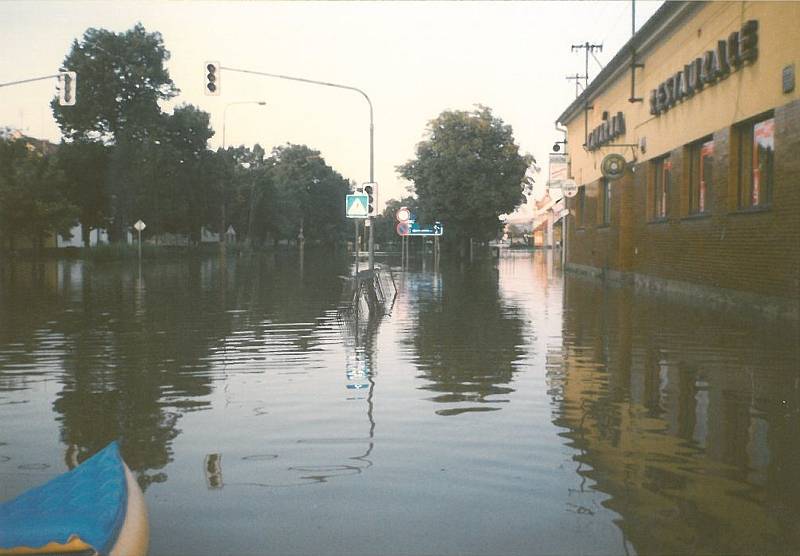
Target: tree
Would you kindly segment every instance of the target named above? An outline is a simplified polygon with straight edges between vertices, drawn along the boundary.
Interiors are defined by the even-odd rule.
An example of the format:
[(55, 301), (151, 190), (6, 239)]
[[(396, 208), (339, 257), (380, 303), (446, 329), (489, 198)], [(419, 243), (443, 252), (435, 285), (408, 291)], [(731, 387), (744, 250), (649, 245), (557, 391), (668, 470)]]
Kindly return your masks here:
[(82, 41), (75, 40), (63, 63), (64, 68), (77, 72), (77, 103), (73, 106), (60, 106), (56, 97), (51, 103), (54, 116), (65, 137), (71, 139), (100, 140), (107, 143), (118, 143), (123, 133), (136, 136), (147, 134), (148, 127), (157, 121), (161, 113), (158, 102), (171, 98), (178, 93), (165, 66), (169, 56), (159, 32), (149, 33), (140, 23), (124, 33), (116, 33), (103, 29), (90, 28), (84, 33)]
[(57, 156), (57, 165), (64, 177), (64, 192), (67, 200), (78, 208), (82, 234), (82, 242), (85, 247), (90, 247), (90, 234), (93, 229), (105, 228), (109, 214), (107, 184), (108, 168), (111, 148), (100, 143), (78, 139), (70, 143), (64, 142), (60, 145)]
[[(148, 33), (140, 23), (124, 33), (116, 33), (103, 29), (88, 28), (80, 41), (75, 40), (63, 63), (64, 68), (77, 72), (77, 103), (73, 106), (60, 106), (56, 97), (50, 102), (54, 116), (67, 143), (75, 142), (84, 146), (74, 148), (76, 157), (99, 155), (101, 151), (89, 144), (98, 143), (115, 147), (107, 156), (105, 171), (94, 165), (83, 169), (77, 168), (67, 173), (69, 195), (81, 207), (81, 220), (87, 233), (89, 228), (111, 221), (111, 240), (121, 240), (133, 212), (142, 212), (142, 204), (151, 204), (151, 209), (159, 206), (153, 196), (145, 193), (156, 185), (158, 152), (161, 148), (157, 137), (164, 127), (164, 117), (158, 103), (174, 97), (178, 92), (165, 66), (169, 56), (159, 32)], [(90, 193), (97, 190), (102, 175), (106, 176), (108, 208), (102, 206), (106, 203), (104, 194), (98, 197), (99, 203), (90, 203), (87, 198)], [(99, 173), (89, 177), (89, 169)]]
[(270, 161), (275, 191), (275, 204), (271, 218), (275, 225), (279, 237), (286, 239), (296, 239), (301, 229), (306, 240), (329, 242), (344, 239), (348, 230), (343, 205), (345, 196), (349, 190), (349, 184), (341, 175), (326, 164), (319, 152), (304, 145), (287, 145), (274, 148)]
[(396, 168), (401, 176), (412, 182), (419, 201), (421, 221), (441, 220), (446, 230), (445, 241), (450, 244), (458, 243), (465, 253), (465, 242), (471, 238), (486, 240), (495, 238), (502, 225), (498, 217), (502, 214), (510, 213), (524, 201), (523, 195), (525, 171), (533, 160), (530, 155), (521, 155), (513, 137), (512, 127), (493, 115), (488, 107), (478, 106), (472, 111), (445, 111), (427, 125), (427, 138), (417, 145), (416, 158)]
[(0, 235), (8, 240), (8, 246), (13, 250), (16, 237), (26, 237), (36, 249), (43, 247), (46, 236), (56, 233), (68, 236), (77, 216), (77, 208), (68, 202), (62, 191), (63, 183), (63, 175), (57, 169), (53, 155), (47, 155), (23, 139), (17, 140), (0, 140)]
[[(187, 234), (194, 242), (199, 240), (200, 228), (209, 220), (208, 207), (215, 185), (206, 171), (207, 143), (214, 133), (210, 126), (209, 114), (189, 104), (177, 107), (171, 115), (166, 115), (161, 118), (155, 142), (154, 155), (157, 161), (157, 174), (150, 179), (145, 189), (149, 200), (156, 200), (156, 213), (152, 216), (158, 231)], [(144, 205), (153, 208), (151, 202)]]

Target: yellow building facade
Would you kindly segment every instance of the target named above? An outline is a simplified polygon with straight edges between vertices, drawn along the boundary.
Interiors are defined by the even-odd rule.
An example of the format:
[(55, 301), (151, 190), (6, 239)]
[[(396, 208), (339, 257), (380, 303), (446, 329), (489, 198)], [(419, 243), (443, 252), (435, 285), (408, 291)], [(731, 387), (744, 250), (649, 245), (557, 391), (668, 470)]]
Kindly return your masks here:
[[(567, 236), (567, 264), (570, 269), (633, 282), (640, 286), (750, 307), (797, 319), (800, 284), (800, 92), (795, 83), (795, 71), (800, 58), (800, 2), (666, 2), (557, 120), (566, 127), (570, 177), (579, 185), (578, 195), (569, 200), (570, 215)], [(602, 165), (608, 154), (624, 155), (626, 167), (615, 179), (604, 176)]]

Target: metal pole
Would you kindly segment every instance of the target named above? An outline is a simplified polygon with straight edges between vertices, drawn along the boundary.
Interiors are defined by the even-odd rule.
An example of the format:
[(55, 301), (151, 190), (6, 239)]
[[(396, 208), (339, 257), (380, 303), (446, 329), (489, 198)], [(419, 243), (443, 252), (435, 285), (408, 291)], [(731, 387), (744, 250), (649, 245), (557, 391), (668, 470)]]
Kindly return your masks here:
[(54, 74), (56, 75), (51, 75), (33, 78), (22, 80), (12, 82), (0, 83), (0, 87), (12, 86), (15, 85), (33, 82), (43, 80), (54, 78), (58, 78), (61, 74)]
[(585, 90), (588, 89), (588, 76), (589, 78), (588, 69), (588, 61), (590, 45), (587, 41), (585, 44), (586, 51), (585, 52), (585, 72), (584, 76), (585, 80)]
[(142, 247), (141, 232), (142, 231), (137, 229), (138, 233), (138, 250), (139, 262), (141, 265), (142, 251)]
[[(374, 181), (374, 131), (372, 115), (372, 106), (370, 102), (370, 163), (369, 180), (372, 184)], [(369, 261), (369, 270), (374, 272), (374, 242), (373, 221), (373, 217), (369, 216), (369, 237), (368, 241)], [(377, 209), (377, 198), (376, 200), (376, 211)], [(377, 195), (377, 188), (374, 193)]]
[[(257, 71), (220, 66), (221, 70), (275, 78), (325, 86), (355, 91), (362, 95), (368, 103), (369, 107), (370, 132), (369, 147), (370, 166), (369, 181), (374, 183), (374, 133), (373, 110), (372, 102), (367, 94), (362, 90), (356, 87), (311, 79)], [(374, 247), (372, 226), (370, 226), (369, 239), (369, 266), (370, 270), (374, 270)]]
[(355, 275), (357, 275), (359, 271), (359, 226), (357, 218), (354, 221), (355, 230), (354, 245), (355, 267)]

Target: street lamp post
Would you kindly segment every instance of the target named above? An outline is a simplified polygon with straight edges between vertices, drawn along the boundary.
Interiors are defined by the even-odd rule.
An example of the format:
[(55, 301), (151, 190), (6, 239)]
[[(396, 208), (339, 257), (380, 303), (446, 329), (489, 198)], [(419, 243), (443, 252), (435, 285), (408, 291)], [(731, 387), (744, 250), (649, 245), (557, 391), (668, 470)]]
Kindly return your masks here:
[(225, 106), (223, 112), (223, 120), (222, 141), (222, 145), (223, 151), (226, 147), (226, 123), (227, 111), (229, 107), (236, 105), (251, 104), (255, 104), (261, 106), (265, 106), (267, 101), (259, 100), (256, 101), (240, 101), (228, 103)]
[[(239, 101), (228, 103), (224, 106), (223, 115), (222, 138), (222, 150), (225, 151), (226, 147), (226, 121), (228, 108), (235, 105), (254, 104), (261, 106), (265, 106), (267, 101), (259, 100), (254, 101)], [(221, 208), (221, 221), (220, 234), (219, 238), (221, 247), (224, 248), (226, 239), (225, 237), (226, 231), (224, 226), (226, 219), (226, 202), (225, 189), (223, 184), (221, 184), (222, 199)], [(252, 199), (254, 191), (254, 186), (251, 191), (250, 210), (252, 211), (253, 206)], [(249, 234), (248, 236), (248, 241), (250, 241)]]
[[(373, 108), (372, 103), (368, 95), (362, 90), (356, 87), (334, 83), (310, 79), (250, 70), (220, 66), (221, 70), (275, 78), (349, 90), (357, 92), (363, 96), (369, 105), (369, 182), (374, 183), (374, 139)], [(374, 270), (374, 245), (373, 232), (372, 219), (371, 215), (366, 223), (369, 228), (369, 271)]]

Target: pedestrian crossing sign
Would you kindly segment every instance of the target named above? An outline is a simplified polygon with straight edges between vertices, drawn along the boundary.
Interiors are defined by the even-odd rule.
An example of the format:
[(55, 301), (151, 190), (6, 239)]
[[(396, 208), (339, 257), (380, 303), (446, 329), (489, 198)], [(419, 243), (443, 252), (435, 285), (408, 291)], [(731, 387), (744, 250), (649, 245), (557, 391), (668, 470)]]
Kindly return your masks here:
[(346, 196), (346, 216), (349, 218), (368, 218), (368, 195), (364, 194), (352, 194)]

